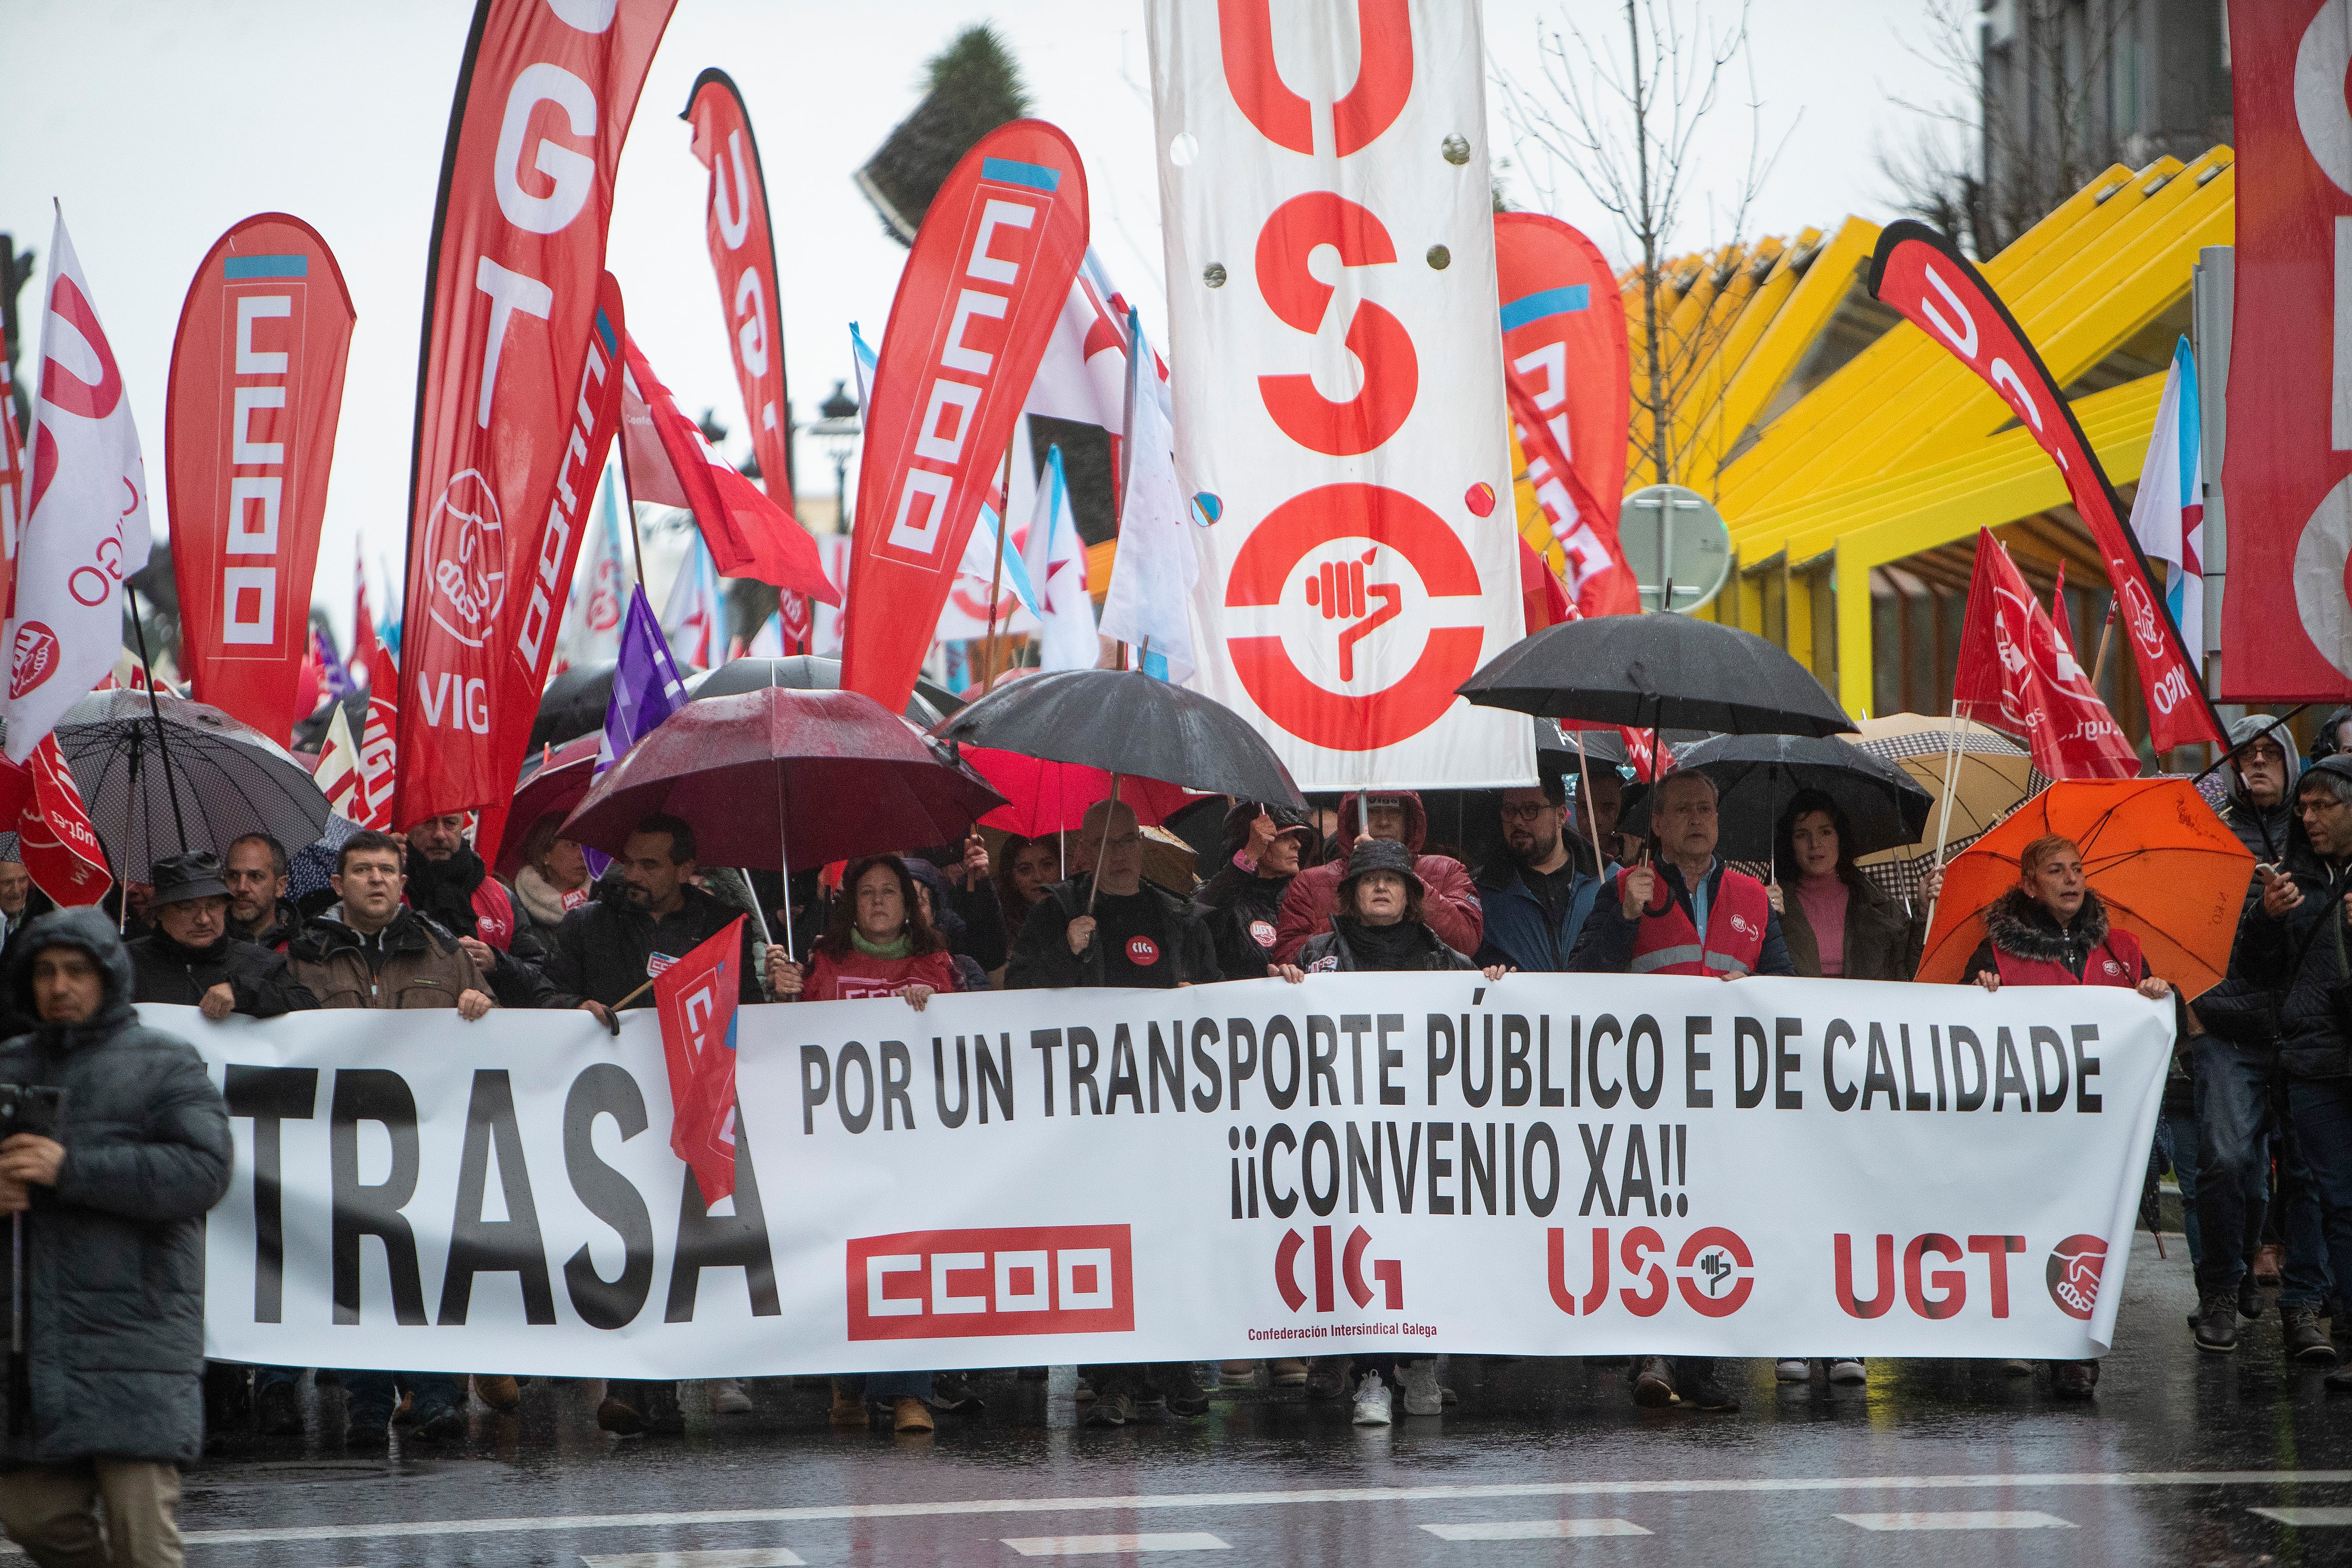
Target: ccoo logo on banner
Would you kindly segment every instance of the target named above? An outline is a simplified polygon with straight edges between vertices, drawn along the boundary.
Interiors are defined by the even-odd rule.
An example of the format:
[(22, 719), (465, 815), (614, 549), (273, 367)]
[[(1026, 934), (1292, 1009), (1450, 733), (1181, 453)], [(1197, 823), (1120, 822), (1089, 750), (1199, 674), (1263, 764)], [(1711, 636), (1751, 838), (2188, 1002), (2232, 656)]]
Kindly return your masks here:
[(1253, 719), (1306, 788), (1339, 787), (1374, 777), (1390, 784), (1497, 784), (1528, 779), (1534, 767), (1527, 727), (1458, 701), (1455, 687), (1524, 633), (1513, 525), (1477, 8), (1415, 0), (1203, 5), (1153, 0), (1151, 40), (1168, 263), (1178, 468), (1194, 504), (1202, 563), (1198, 686)]

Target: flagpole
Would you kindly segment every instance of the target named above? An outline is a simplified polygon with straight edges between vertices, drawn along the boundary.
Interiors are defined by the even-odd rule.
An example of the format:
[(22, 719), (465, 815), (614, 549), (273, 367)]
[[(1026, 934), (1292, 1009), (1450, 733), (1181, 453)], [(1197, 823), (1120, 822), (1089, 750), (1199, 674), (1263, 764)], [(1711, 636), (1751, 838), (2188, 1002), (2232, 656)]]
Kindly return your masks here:
[(1591, 794), (1589, 770), (1580, 731), (1574, 741), (1578, 757), (1580, 785), (1579, 805), (1586, 818), (1596, 858), (1596, 876), (1605, 877), (1605, 858), (1602, 853), (1598, 830), (1595, 805)]
[(626, 463), (625, 459), (618, 467), (625, 508), (628, 515), (630, 534), (638, 584), (643, 584), (646, 579), (642, 557), (642, 546), (634, 503), (633, 492), (628, 480)]
[(182, 854), (190, 848), (170, 763), (164, 726), (156, 690), (156, 679), (149, 654), (135, 586), (127, 575), (123, 581), (130, 605), (134, 633), (139, 646), (141, 660), (146, 675), (150, 705), (176, 833)]
[(2092, 675), (2091, 685), (2095, 695), (2101, 693), (2104, 675), (2107, 663), (2120, 596), (2111, 591), (2110, 599)]
[(988, 605), (987, 631), (983, 647), (982, 694), (986, 695), (992, 686), (996, 663), (996, 619), (1002, 583), (1010, 501), (1010, 479), (1013, 458), (1013, 442), (1008, 440), (1003, 460), (992, 571)]

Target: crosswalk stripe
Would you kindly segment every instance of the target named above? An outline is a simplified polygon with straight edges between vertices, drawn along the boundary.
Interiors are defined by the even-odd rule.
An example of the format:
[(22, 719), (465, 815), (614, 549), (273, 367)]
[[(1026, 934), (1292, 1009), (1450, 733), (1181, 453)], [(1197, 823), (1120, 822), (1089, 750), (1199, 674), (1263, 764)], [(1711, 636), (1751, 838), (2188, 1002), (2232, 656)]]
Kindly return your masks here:
[(1132, 1554), (1158, 1552), (1230, 1550), (1229, 1544), (1213, 1534), (1203, 1532), (1165, 1532), (1095, 1535), (1072, 1535), (1004, 1539), (1003, 1543), (1025, 1557)]
[(612, 1554), (583, 1554), (581, 1561), (588, 1568), (803, 1568), (805, 1559), (784, 1548), (757, 1548), (675, 1551)]
[(1622, 1518), (1595, 1518), (1424, 1523), (1419, 1528), (1443, 1540), (1456, 1542), (1493, 1542), (1527, 1540), (1645, 1536), (1653, 1532)]
[(2286, 1525), (2300, 1527), (2333, 1527), (2352, 1526), (2352, 1508), (2336, 1507), (2255, 1507), (2248, 1510)]
[(2032, 1510), (1962, 1510), (1955, 1511), (1911, 1511), (1868, 1513), (1839, 1513), (1834, 1517), (1869, 1531), (2058, 1529), (2076, 1528), (2070, 1522), (2049, 1513)]

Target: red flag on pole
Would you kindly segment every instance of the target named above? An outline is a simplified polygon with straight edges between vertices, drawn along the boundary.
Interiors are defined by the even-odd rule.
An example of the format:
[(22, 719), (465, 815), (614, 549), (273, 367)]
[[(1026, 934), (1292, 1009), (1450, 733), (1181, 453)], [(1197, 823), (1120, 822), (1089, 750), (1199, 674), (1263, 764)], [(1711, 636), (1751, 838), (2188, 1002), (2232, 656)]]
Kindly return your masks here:
[(617, 418), (622, 321), (618, 288), (603, 270), (615, 172), (638, 95), (675, 0), (601, 0), (601, 4), (478, 0), (454, 100), (430, 257), (409, 507), (409, 544), (404, 606), (399, 787), (394, 816), (400, 824), (509, 800), (537, 710), (583, 521)]
[(79, 906), (99, 903), (112, 885), (105, 856), (70, 771), (53, 735), (45, 736), (22, 766), (0, 760), (0, 816), (17, 835), (20, 858), (33, 882), (59, 906)]
[(9, 360), (10, 343), (5, 330), (0, 330), (0, 625), (4, 625), (12, 608), (14, 576), (17, 548), (26, 512), (26, 478), (22, 440), (17, 424)]
[(1045, 122), (1024, 119), (997, 128), (966, 153), (931, 202), (905, 265), (880, 350), (866, 412), (853, 542), (842, 683), (898, 711), (911, 692), (980, 510), (991, 491), (1029, 388), (1060, 316), (1087, 246), (1089, 226), (1087, 180), (1069, 138)]
[(736, 1020), (744, 917), (739, 916), (722, 930), (658, 972), (653, 984), (673, 1102), (671, 1148), (691, 1167), (706, 1204), (734, 1192)]
[(707, 239), (730, 331), (730, 346), (750, 425), (751, 438), (765, 491), (790, 516), (793, 502), (792, 450), (774, 247), (761, 159), (740, 93), (727, 73), (713, 67), (699, 74), (681, 117), (692, 125), (691, 151), (711, 173), (707, 215)]
[(2012, 732), (2026, 741), (2035, 767), (2052, 778), (2129, 778), (2138, 773), (2140, 761), (2003, 547), (1988, 531), (1980, 531), (1953, 694), (1954, 711)]
[(355, 595), (352, 646), (346, 669), (372, 690), (390, 691), (397, 675), (376, 633), (375, 625), (369, 606), (365, 570), (355, 553), (354, 562)]
[(308, 650), (311, 592), (355, 310), (332, 252), (309, 223), (269, 212), (237, 222), (215, 242), (190, 284), (173, 348), (165, 437), (175, 577), (181, 606), (182, 664), (196, 700), (216, 706), (276, 739), (305, 715), (296, 711), (300, 669)]

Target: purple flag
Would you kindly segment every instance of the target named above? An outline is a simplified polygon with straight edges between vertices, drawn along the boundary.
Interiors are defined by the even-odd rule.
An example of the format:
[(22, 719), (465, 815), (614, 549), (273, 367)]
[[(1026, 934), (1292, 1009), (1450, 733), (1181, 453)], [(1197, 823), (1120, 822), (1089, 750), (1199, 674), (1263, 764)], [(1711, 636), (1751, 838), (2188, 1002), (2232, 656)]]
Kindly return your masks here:
[[(593, 776), (599, 777), (635, 743), (687, 702), (686, 694), (666, 637), (640, 584), (633, 589), (622, 628), (609, 704)], [(583, 846), (592, 877), (601, 877), (610, 863), (609, 858)]]
[(340, 700), (356, 692), (359, 688), (324, 628), (313, 626), (312, 654), (319, 669), (323, 694), (331, 700)]

